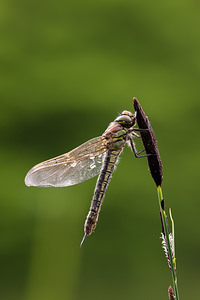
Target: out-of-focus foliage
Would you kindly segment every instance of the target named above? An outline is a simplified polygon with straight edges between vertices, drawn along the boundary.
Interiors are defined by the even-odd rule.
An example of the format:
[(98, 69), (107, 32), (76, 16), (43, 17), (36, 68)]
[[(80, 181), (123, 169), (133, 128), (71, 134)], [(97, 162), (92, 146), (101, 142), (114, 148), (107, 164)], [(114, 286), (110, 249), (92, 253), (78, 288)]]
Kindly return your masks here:
[[(178, 279), (181, 299), (197, 299), (199, 295), (199, 253), (200, 249), (199, 204), (199, 117), (200, 41), (199, 34), (200, 22), (199, 13), (200, 5), (198, 1), (130, 1), (60, 1), (26, 1), (2, 0), (0, 6), (1, 41), (0, 52), (0, 91), (1, 107), (0, 130), (1, 179), (0, 200), (0, 266), (0, 298), (4, 300), (22, 300), (132, 299), (167, 299), (167, 290), (171, 282), (171, 276), (161, 247), (159, 211), (155, 185), (147, 170), (146, 159), (136, 159), (129, 149), (125, 149), (108, 189), (95, 233), (79, 248), (83, 233), (83, 226), (94, 190), (96, 178), (76, 186), (65, 188), (29, 188), (24, 185), (25, 174), (36, 163), (68, 151), (89, 139), (101, 134), (122, 109), (133, 110), (132, 97), (137, 97), (148, 116), (156, 135), (164, 167), (163, 189), (167, 208), (171, 207), (175, 223)], [(138, 151), (143, 146), (136, 140)]]

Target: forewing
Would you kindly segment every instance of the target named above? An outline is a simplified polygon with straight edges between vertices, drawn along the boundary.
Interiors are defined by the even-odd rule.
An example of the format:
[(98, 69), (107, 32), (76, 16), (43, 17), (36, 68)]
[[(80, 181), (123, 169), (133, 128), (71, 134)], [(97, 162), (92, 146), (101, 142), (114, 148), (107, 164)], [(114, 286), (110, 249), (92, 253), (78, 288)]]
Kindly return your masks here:
[(98, 137), (88, 141), (71, 151), (67, 153), (49, 160), (40, 163), (32, 168), (27, 174), (25, 178), (25, 184), (28, 186), (48, 186), (61, 187), (73, 185), (82, 182), (91, 178), (95, 176), (100, 172), (104, 156), (107, 149), (106, 145), (106, 141), (104, 137)]

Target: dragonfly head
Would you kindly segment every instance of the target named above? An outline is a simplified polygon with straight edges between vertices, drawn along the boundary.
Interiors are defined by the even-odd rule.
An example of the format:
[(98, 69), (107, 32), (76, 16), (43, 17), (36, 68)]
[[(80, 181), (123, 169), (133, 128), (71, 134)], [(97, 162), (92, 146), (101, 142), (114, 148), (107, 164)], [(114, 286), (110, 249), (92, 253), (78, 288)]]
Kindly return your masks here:
[(130, 128), (131, 127), (135, 125), (136, 119), (136, 115), (131, 113), (131, 112), (125, 110), (125, 111), (122, 112), (115, 120), (115, 122), (117, 122), (123, 126), (124, 127)]

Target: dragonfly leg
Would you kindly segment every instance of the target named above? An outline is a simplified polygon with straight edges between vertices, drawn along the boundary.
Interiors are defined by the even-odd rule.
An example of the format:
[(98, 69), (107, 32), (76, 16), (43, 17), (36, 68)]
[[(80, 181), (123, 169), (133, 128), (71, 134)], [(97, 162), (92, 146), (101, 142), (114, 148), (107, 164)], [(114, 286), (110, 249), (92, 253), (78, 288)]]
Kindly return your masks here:
[(137, 155), (139, 155), (146, 150), (144, 149), (142, 150), (138, 152), (137, 151)]
[(153, 154), (149, 154), (141, 155), (140, 154), (145, 151), (145, 149), (144, 149), (139, 152), (137, 152), (135, 145), (131, 137), (129, 137), (129, 141), (130, 141), (131, 148), (136, 158), (141, 158), (150, 156)]
[(143, 129), (141, 128), (132, 128), (133, 131), (137, 131), (142, 132), (149, 131), (150, 129), (150, 125), (147, 115), (146, 118), (148, 128)]
[(149, 128), (141, 129), (143, 128), (132, 128), (133, 131), (137, 131), (142, 132), (149, 131)]
[(141, 138), (141, 136), (133, 132), (131, 133), (132, 135), (133, 136), (137, 138)]
[(133, 128), (131, 133), (132, 135), (133, 136), (137, 138), (141, 138), (141, 136), (135, 133), (135, 131), (140, 132), (150, 131), (149, 130), (149, 128), (143, 129), (137, 128)]

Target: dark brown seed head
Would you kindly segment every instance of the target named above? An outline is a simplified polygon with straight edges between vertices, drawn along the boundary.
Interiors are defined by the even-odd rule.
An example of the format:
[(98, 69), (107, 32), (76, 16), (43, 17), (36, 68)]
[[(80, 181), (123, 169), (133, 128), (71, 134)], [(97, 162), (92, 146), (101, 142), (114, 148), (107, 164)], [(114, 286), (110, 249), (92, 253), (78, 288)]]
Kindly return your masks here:
[(159, 152), (157, 145), (157, 143), (154, 132), (139, 102), (135, 97), (133, 101), (134, 108), (137, 113), (136, 118), (139, 129), (149, 129), (145, 131), (141, 131), (141, 135), (146, 154), (152, 154), (147, 157), (148, 159), (149, 169), (152, 176), (157, 186), (160, 186), (163, 178), (162, 165)]

